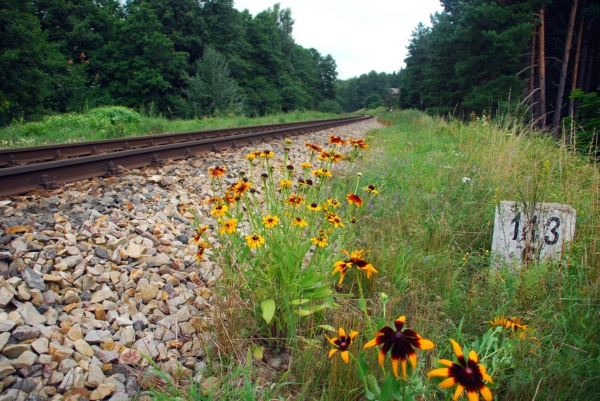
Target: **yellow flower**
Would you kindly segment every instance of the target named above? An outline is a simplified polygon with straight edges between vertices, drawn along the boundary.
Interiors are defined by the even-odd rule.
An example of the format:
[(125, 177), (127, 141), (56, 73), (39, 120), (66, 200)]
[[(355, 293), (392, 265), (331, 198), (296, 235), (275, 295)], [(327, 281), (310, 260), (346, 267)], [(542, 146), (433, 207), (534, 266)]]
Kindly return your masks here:
[(210, 243), (206, 241), (202, 240), (198, 247), (198, 250), (195, 256), (197, 263), (200, 263), (204, 254), (204, 252), (210, 245)]
[(325, 232), (321, 230), (318, 235), (317, 237), (311, 238), (311, 242), (316, 245), (320, 247), (325, 247), (329, 244), (327, 244), (328, 237)]
[(340, 227), (338, 226), (345, 227), (343, 223), (342, 222), (340, 217), (334, 213), (328, 213), (327, 218), (328, 221), (336, 228)]
[(331, 339), (326, 335), (327, 340), (335, 347), (329, 352), (328, 357), (330, 358), (336, 353), (340, 350), (340, 355), (342, 359), (345, 363), (349, 363), (348, 353), (348, 349), (351, 345), (353, 340), (359, 333), (356, 331), (351, 331), (348, 336), (343, 328), (339, 328), (339, 338), (335, 338)]
[(274, 152), (269, 150), (265, 150), (261, 152), (260, 152), (259, 156), (262, 158), (270, 158), (274, 157)]
[(286, 188), (291, 186), (292, 185), (292, 181), (287, 179), (282, 179), (280, 182), (279, 186), (282, 188)]
[(228, 206), (226, 205), (215, 205), (210, 213), (212, 216), (219, 217), (224, 217), (228, 211)]
[(311, 163), (305, 162), (301, 164), (301, 168), (302, 167), (306, 169), (310, 169), (312, 167)]
[(309, 205), (307, 205), (307, 208), (312, 211), (320, 211), (322, 209), (321, 206), (316, 203), (312, 203)]
[(224, 221), (222, 226), (219, 230), (220, 234), (224, 234), (226, 231), (229, 235), (235, 232), (237, 228), (238, 219), (231, 219), (227, 221)]
[(332, 177), (332, 175), (330, 171), (326, 169), (321, 168), (321, 169), (311, 171), (311, 174), (315, 176), (330, 177)]
[(375, 188), (374, 185), (369, 185), (363, 189), (365, 189), (365, 190), (374, 194), (378, 194), (378, 192)]
[(327, 201), (328, 204), (333, 207), (336, 208), (340, 206), (340, 201), (339, 203), (336, 199), (330, 198)]
[(306, 221), (299, 217), (295, 217), (291, 222), (291, 225), (294, 226), (298, 226), (303, 227), (308, 226), (308, 223)]
[(251, 235), (245, 236), (247, 243), (250, 248), (257, 248), (261, 246), (265, 243), (265, 239), (261, 236), (255, 233)]
[(370, 279), (372, 274), (377, 272), (372, 265), (364, 260), (363, 257), (370, 251), (357, 250), (353, 251), (351, 255), (345, 250), (341, 251), (348, 256), (348, 260), (334, 262), (334, 269), (332, 275), (339, 273), (341, 274), (340, 280), (338, 285), (341, 285), (348, 269), (354, 266), (366, 272), (367, 279)]
[(271, 216), (270, 214), (262, 218), (263, 223), (267, 228), (271, 228), (278, 224), (278, 222), (281, 220), (276, 216)]
[(217, 166), (216, 167), (212, 167), (208, 169), (209, 173), (212, 178), (216, 178), (220, 177), (224, 175), (227, 169), (227, 167), (225, 166), (220, 166), (222, 167)]

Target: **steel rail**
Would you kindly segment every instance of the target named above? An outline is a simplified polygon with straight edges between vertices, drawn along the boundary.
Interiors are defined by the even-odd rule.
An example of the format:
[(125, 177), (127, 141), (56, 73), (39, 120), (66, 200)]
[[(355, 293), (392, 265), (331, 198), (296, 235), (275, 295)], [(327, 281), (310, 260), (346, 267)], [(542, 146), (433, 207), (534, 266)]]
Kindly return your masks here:
[(196, 157), (201, 154), (213, 151), (219, 151), (239, 146), (268, 141), (272, 139), (281, 139), (285, 136), (294, 136), (323, 130), (372, 118), (372, 116), (362, 116), (350, 119), (337, 119), (333, 121), (323, 121), (307, 125), (278, 129), (267, 131), (246, 133), (233, 136), (210, 138), (163, 145), (74, 158), (0, 169), (0, 198), (24, 193), (41, 188), (49, 190), (54, 190), (59, 188), (61, 184), (102, 176), (107, 177), (123, 174), (122, 168), (129, 169), (138, 168), (150, 165), (159, 166), (164, 165), (167, 159), (176, 160)]
[(354, 119), (358, 117), (348, 117), (340, 119), (332, 119), (263, 125), (186, 132), (111, 139), (64, 144), (60, 144), (31, 147), (6, 149), (0, 150), (0, 168), (50, 161), (66, 159), (76, 157), (95, 155), (106, 153), (184, 142), (189, 142), (201, 139), (218, 138), (249, 133), (310, 125), (320, 122), (341, 121), (349, 119)]

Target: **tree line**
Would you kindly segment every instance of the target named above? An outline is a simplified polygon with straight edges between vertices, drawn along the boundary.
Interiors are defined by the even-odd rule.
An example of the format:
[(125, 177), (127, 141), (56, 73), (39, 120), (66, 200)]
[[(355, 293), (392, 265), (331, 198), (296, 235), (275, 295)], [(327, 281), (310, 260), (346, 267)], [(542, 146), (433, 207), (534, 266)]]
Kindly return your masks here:
[[(432, 27), (418, 24), (407, 47), (406, 67), (392, 74), (374, 72), (337, 83), (339, 103), (347, 110), (364, 107), (375, 99), (383, 104), (393, 100), (398, 107), (425, 110), (431, 113), (468, 118), (473, 111), (479, 116), (485, 109), (488, 113), (520, 111), (532, 124), (550, 131), (558, 138), (562, 135), (561, 126), (574, 116), (578, 126), (586, 128), (589, 141), (598, 139), (597, 134), (593, 139), (589, 133), (600, 129), (600, 103), (598, 99), (600, 80), (600, 0), (440, 0), (444, 10), (432, 16)], [(390, 87), (398, 88), (397, 94), (390, 99)]]
[(188, 118), (233, 113), (242, 113), (251, 116), (298, 109), (341, 110), (335, 99), (336, 64), (331, 55), (322, 55), (314, 48), (306, 49), (296, 43), (292, 35), (294, 22), (290, 10), (277, 4), (253, 17), (249, 12), (235, 9), (233, 0), (129, 0), (123, 5), (117, 0), (0, 0), (0, 125), (5, 125), (16, 119), (33, 120), (47, 114), (86, 110), (97, 106), (118, 104), (134, 108), (150, 108), (167, 116)]

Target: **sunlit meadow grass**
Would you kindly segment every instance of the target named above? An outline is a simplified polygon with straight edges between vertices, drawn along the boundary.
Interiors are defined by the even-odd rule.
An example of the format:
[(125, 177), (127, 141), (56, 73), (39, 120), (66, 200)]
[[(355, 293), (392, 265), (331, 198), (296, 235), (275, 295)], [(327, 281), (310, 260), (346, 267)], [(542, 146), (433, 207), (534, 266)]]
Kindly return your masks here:
[[(240, 307), (227, 309), (227, 319), (213, 326), (220, 338), (236, 337), (218, 356), (221, 372), (220, 399), (260, 399), (339, 400), (387, 399), (450, 400), (459, 382), (440, 390), (441, 381), (452, 378), (436, 360), (444, 359), (478, 380), (478, 388), (465, 389), (481, 399), (492, 396), (497, 400), (592, 400), (600, 390), (600, 251), (597, 244), (600, 237), (600, 176), (596, 165), (540, 136), (520, 129), (516, 123), (505, 129), (486, 119), (466, 123), (442, 121), (413, 110), (389, 112), (380, 109), (373, 112), (391, 125), (370, 133), (367, 139), (371, 146), (348, 172), (343, 167), (311, 196), (338, 199), (344, 203), (339, 214), (347, 227), (337, 227), (335, 244), (315, 262), (322, 287), (330, 289), (325, 297), (329, 307), (318, 308), (325, 300), (289, 294), (280, 280), (260, 278), (255, 270), (278, 262), (265, 246), (250, 248), (246, 235), (256, 231), (266, 241), (283, 243), (276, 253), (282, 262), (300, 246), (289, 247), (272, 235), (262, 220), (267, 214), (279, 216), (281, 228), (290, 223), (289, 205), (266, 201), (251, 229), (237, 234), (237, 246), (215, 251), (228, 275), (223, 288), (234, 288)], [(566, 263), (531, 264), (516, 271), (490, 269), (491, 249), (495, 205), (502, 200), (567, 203), (577, 209), (577, 232)], [(407, 379), (393, 375), (390, 351), (379, 368), (376, 331), (388, 326), (393, 333), (395, 319), (406, 315), (405, 326), (436, 345), (430, 350), (425, 340), (414, 340), (405, 358), (417, 352), (416, 370), (407, 362)], [(267, 322), (265, 299), (277, 295), (291, 306)], [(265, 386), (269, 360), (281, 355), (288, 356), (289, 365)], [(371, 250), (365, 254), (357, 254), (341, 285), (339, 272), (331, 276), (337, 263), (354, 259), (339, 250)], [(349, 205), (345, 197), (373, 183), (379, 194), (361, 193), (363, 206)], [(477, 355), (476, 374), (461, 365), (460, 354)], [(307, 241), (325, 221), (322, 217), (302, 235), (289, 241)], [(362, 259), (378, 271), (368, 280), (364, 270), (357, 268)], [(292, 258), (295, 275), (312, 273)], [(318, 307), (301, 319), (297, 311), (311, 304)], [(282, 276), (290, 263), (279, 264), (277, 272)], [(349, 341), (342, 341), (353, 331), (360, 332)], [(351, 215), (356, 215), (356, 224), (346, 224)], [(265, 181), (279, 182), (267, 174)], [(362, 350), (369, 341), (375, 346)], [(240, 222), (253, 220), (242, 216)]]
[[(255, 118), (233, 115), (227, 118), (205, 118), (189, 120), (169, 119), (146, 108), (137, 113), (130, 109), (117, 106), (94, 109), (82, 114), (70, 113), (45, 117), (43, 121), (26, 123), (17, 121), (7, 127), (0, 128), (0, 149), (76, 142), (107, 139), (118, 137), (125, 137), (202, 130), (281, 123), (317, 119), (338, 118), (336, 114), (311, 111), (298, 111), (277, 114)], [(99, 118), (97, 110), (110, 112), (114, 109), (122, 109), (124, 114), (132, 113), (135, 117), (135, 121), (122, 121)]]

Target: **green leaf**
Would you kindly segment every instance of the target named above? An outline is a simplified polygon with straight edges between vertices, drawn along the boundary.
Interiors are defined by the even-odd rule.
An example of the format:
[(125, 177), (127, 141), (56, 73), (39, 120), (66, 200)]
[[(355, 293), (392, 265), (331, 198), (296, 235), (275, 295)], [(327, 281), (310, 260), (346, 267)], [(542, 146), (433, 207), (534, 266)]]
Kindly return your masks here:
[(263, 354), (264, 348), (255, 344), (253, 344), (252, 347), (252, 353), (255, 359), (258, 360), (262, 360), (264, 356)]
[(356, 366), (357, 373), (361, 381), (364, 381), (367, 373), (369, 371), (369, 367), (366, 361), (366, 353), (362, 350), (359, 355), (357, 367)]
[(386, 379), (382, 384), (380, 396), (380, 401), (387, 401), (392, 397), (397, 400), (401, 400), (401, 396), (400, 389), (401, 385), (391, 372)]
[(334, 327), (333, 327), (329, 325), (318, 325), (319, 328), (322, 328), (331, 332), (335, 333), (337, 332)]
[(301, 305), (306, 303), (310, 301), (309, 299), (295, 299), (291, 301), (292, 306), (293, 305)]
[(275, 301), (273, 299), (269, 299), (264, 301), (261, 303), (262, 314), (263, 318), (266, 322), (268, 325), (272, 320), (273, 318), (275, 313), (276, 307)]
[(301, 309), (296, 311), (297, 314), (302, 317), (311, 315), (314, 312), (309, 310), (303, 309)]
[(369, 385), (369, 386), (377, 396), (379, 396), (381, 392), (381, 390), (378, 383), (377, 382), (376, 378), (371, 374), (368, 374), (367, 377), (367, 381)]

